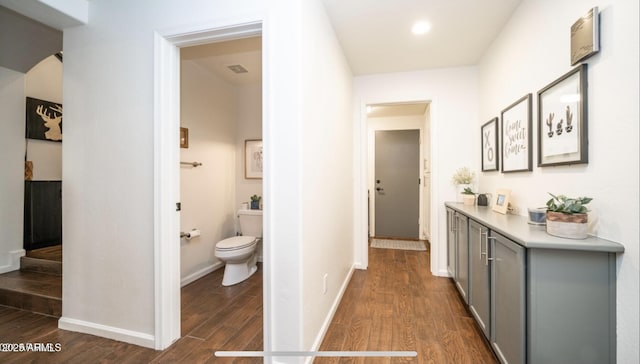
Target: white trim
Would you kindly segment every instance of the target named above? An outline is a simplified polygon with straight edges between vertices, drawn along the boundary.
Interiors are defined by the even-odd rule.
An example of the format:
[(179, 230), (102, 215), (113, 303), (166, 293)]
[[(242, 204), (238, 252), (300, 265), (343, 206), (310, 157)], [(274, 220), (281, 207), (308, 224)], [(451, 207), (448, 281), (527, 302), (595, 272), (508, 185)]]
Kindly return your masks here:
[[(153, 347), (158, 350), (165, 349), (180, 337), (180, 254), (179, 234), (180, 214), (176, 212), (176, 203), (180, 201), (179, 157), (178, 136), (180, 113), (180, 52), (179, 47), (247, 37), (262, 34), (262, 19), (243, 19), (239, 21), (221, 24), (184, 27), (179, 29), (158, 31), (154, 35), (154, 232), (155, 335)], [(265, 308), (265, 334), (270, 328), (269, 322), (266, 318), (270, 306), (265, 298), (264, 304)], [(263, 277), (265, 293), (269, 290), (268, 280)]]
[[(367, 269), (368, 265), (368, 214), (367, 207), (368, 173), (367, 169), (368, 153), (368, 133), (366, 105), (371, 104), (407, 103), (429, 102), (430, 118), (430, 143), (431, 176), (439, 175), (439, 165), (438, 161), (439, 139), (434, 137), (438, 132), (439, 119), (437, 113), (438, 98), (425, 97), (414, 100), (403, 98), (392, 100), (385, 99), (377, 100), (359, 100), (357, 117), (359, 117), (354, 126), (356, 138), (354, 150), (356, 154), (354, 159), (356, 168), (360, 168), (354, 179), (355, 189), (355, 198), (354, 209), (359, 211), (354, 214), (354, 236), (355, 244), (354, 251), (355, 265), (357, 269)], [(438, 179), (431, 178), (431, 193), (430, 236), (435, 238), (431, 243), (431, 272), (435, 275), (442, 276), (439, 263), (440, 247), (444, 243), (439, 241), (439, 228), (438, 223), (440, 199)]]
[(104, 325), (98, 324), (91, 322), (63, 317), (61, 317), (58, 322), (58, 328), (66, 330), (88, 334), (125, 342), (153, 349), (155, 346), (155, 340), (153, 335), (143, 333)]
[(181, 288), (197, 280), (214, 271), (224, 267), (224, 263), (222, 261), (218, 261), (205, 267), (181, 279)]
[[(314, 342), (310, 351), (318, 351), (323, 341), (329, 327), (337, 310), (354, 272), (356, 268), (355, 264), (351, 266), (351, 267), (345, 278), (337, 295), (332, 305)], [(305, 363), (310, 363), (313, 361), (314, 357), (307, 357)]]
[(176, 211), (176, 204), (179, 200), (179, 153), (177, 144), (180, 109), (179, 90), (179, 70), (180, 64), (179, 49), (160, 34), (154, 33), (154, 211), (154, 263), (155, 297), (155, 349), (159, 350), (167, 348), (180, 337), (180, 284), (179, 215)]
[(14, 250), (4, 254), (6, 259), (3, 259), (4, 262), (8, 263), (0, 267), (0, 274), (18, 270), (20, 267), (20, 257), (25, 256), (26, 253), (24, 249), (17, 249), (19, 250)]

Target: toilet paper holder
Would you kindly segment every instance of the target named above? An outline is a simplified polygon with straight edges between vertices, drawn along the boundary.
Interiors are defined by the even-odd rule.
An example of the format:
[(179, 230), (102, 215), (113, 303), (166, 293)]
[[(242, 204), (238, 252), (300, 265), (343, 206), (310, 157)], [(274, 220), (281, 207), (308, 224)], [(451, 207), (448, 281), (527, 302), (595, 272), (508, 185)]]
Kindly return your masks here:
[(200, 230), (193, 228), (190, 232), (184, 233), (186, 232), (180, 232), (180, 239), (185, 238), (188, 240), (195, 237), (200, 236)]

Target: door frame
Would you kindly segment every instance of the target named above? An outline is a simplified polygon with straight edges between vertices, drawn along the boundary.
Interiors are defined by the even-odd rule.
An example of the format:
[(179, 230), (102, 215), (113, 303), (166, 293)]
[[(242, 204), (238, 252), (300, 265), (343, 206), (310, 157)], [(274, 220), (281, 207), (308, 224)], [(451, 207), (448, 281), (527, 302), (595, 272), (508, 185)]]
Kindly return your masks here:
[[(179, 146), (180, 104), (180, 48), (183, 47), (263, 35), (263, 58), (266, 53), (264, 49), (266, 35), (263, 31), (265, 19), (259, 16), (250, 18), (225, 19), (225, 21), (154, 32), (154, 39), (154, 260), (155, 314), (154, 345), (156, 350), (163, 350), (181, 337), (180, 272), (180, 215), (175, 207), (180, 200)], [(270, 251), (266, 247), (263, 252), (264, 328), (263, 332), (265, 348), (270, 347), (270, 339), (267, 334), (270, 329), (269, 315), (270, 310), (269, 259)], [(264, 79), (263, 84), (263, 99), (267, 98), (268, 87)], [(263, 60), (263, 74), (267, 74), (268, 63)], [(263, 111), (263, 127), (268, 124), (267, 116)], [(269, 193), (266, 188), (263, 194)]]
[[(408, 97), (390, 98), (363, 98), (358, 100), (357, 120), (354, 126), (356, 141), (354, 148), (355, 160), (355, 165), (359, 169), (355, 172), (354, 179), (355, 198), (354, 205), (354, 264), (357, 269), (368, 269), (368, 248), (369, 244), (368, 233), (368, 170), (367, 166), (369, 154), (368, 150), (367, 105), (380, 104), (407, 103), (418, 103), (425, 102), (429, 103), (429, 144), (430, 166), (431, 175), (439, 175), (439, 169), (438, 159), (439, 142), (438, 138), (433, 138), (433, 135), (438, 135), (438, 99), (425, 94), (415, 98)], [(440, 199), (438, 178), (431, 178), (430, 189), (430, 234), (431, 239), (437, 239), (440, 230), (438, 208)], [(438, 241), (431, 241), (431, 251), (430, 260), (431, 272), (438, 276), (447, 276), (446, 267), (446, 254), (446, 245)]]
[(415, 130), (419, 130), (419, 158), (418, 173), (421, 183), (418, 187), (419, 208), (418, 215), (418, 236), (421, 240), (423, 236), (424, 199), (423, 187), (424, 185), (424, 170), (422, 161), (424, 160), (423, 140), (425, 127), (425, 120), (413, 127), (407, 124), (403, 124), (392, 126), (385, 126), (378, 128), (370, 128), (369, 117), (367, 120), (367, 132), (369, 136), (368, 143), (368, 176), (367, 183), (370, 194), (370, 207), (369, 216), (370, 232), (371, 236), (375, 236), (376, 226), (375, 222), (376, 212), (376, 207), (375, 178), (376, 174), (375, 165), (375, 132), (380, 131)]

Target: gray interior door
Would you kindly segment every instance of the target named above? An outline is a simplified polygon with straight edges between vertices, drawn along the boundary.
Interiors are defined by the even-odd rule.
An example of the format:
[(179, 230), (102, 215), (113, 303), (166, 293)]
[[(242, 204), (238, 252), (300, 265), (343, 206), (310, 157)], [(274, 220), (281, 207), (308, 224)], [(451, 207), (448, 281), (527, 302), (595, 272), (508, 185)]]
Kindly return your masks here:
[(407, 238), (415, 239), (419, 238), (419, 175), (420, 141), (419, 130), (394, 130), (390, 131), (375, 131), (375, 236)]

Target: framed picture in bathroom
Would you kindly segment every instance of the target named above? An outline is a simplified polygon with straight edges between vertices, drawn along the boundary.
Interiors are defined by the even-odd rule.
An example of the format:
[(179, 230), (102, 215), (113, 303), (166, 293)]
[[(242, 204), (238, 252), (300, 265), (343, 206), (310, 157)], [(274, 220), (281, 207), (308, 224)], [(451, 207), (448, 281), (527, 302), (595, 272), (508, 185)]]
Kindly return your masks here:
[(245, 179), (262, 179), (263, 173), (263, 144), (261, 139), (252, 139), (250, 140), (245, 140)]

